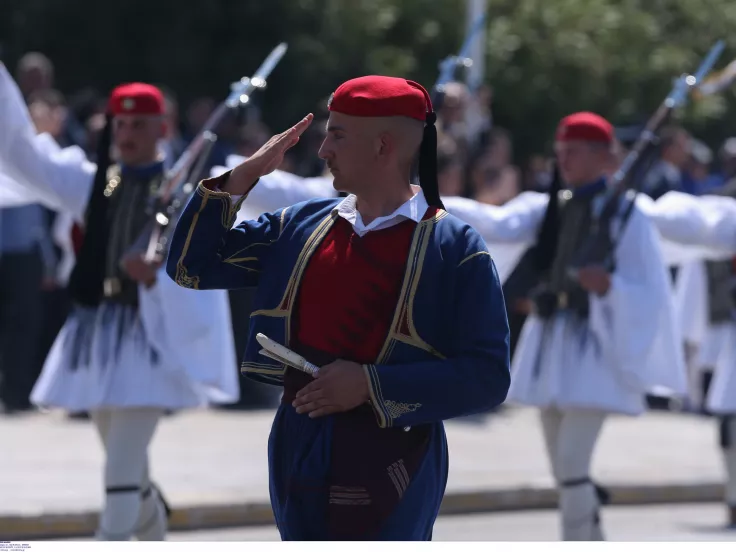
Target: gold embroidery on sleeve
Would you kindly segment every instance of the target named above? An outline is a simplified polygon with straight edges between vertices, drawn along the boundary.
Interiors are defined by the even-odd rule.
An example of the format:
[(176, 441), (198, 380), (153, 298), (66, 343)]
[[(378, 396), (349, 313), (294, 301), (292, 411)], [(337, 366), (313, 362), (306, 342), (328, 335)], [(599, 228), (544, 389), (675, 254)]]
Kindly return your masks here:
[(389, 400), (385, 400), (384, 403), (392, 419), (396, 419), (408, 413), (414, 412), (419, 409), (423, 405), (420, 403), (401, 403)]
[(177, 262), (177, 268), (175, 280), (177, 284), (186, 288), (195, 289), (199, 289), (199, 277), (189, 277), (187, 271), (184, 261), (191, 243), (192, 237), (200, 215), (206, 205), (211, 192), (200, 183), (195, 192), (202, 196), (201, 204), (198, 210), (194, 215), (188, 231), (186, 239), (180, 256)]
[[(238, 199), (235, 203), (230, 206), (229, 213), (229, 222), (227, 228), (230, 229), (232, 228), (237, 218), (238, 213), (242, 205), (246, 198), (246, 196), (242, 196), (242, 197)], [(232, 203), (232, 198), (230, 200)]]
[(280, 218), (280, 225), (279, 235), (280, 237), (283, 232), (284, 225), (285, 223), (285, 219), (286, 213), (289, 208), (290, 207), (286, 207), (282, 210)]
[(364, 372), (369, 384), (369, 402), (373, 409), (376, 416), (377, 422), (380, 428), (386, 428), (391, 426), (391, 419), (384, 405), (378, 376), (375, 369), (375, 365), (369, 364), (363, 366)]
[(240, 262), (257, 261), (258, 261), (258, 257), (245, 257), (235, 258), (231, 257), (226, 259), (225, 258), (224, 262), (232, 264), (235, 264)]
[(458, 268), (464, 264), (464, 263), (477, 256), (484, 255), (486, 255), (491, 256), (489, 252), (487, 251), (480, 251), (470, 255), (465, 258), (458, 264)]

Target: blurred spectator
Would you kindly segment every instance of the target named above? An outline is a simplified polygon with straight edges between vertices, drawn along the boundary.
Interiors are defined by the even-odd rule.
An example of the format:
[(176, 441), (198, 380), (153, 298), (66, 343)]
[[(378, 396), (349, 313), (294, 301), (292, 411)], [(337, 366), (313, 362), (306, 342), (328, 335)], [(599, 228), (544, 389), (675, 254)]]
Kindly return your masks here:
[(665, 193), (673, 190), (684, 191), (683, 171), (690, 158), (690, 143), (691, 139), (689, 133), (681, 127), (671, 126), (663, 129), (660, 134), (660, 151), (659, 158), (645, 177), (643, 188), (644, 193), (655, 199), (659, 198)]
[(464, 154), (469, 150), (468, 127), (466, 117), (467, 110), (470, 97), (467, 87), (463, 84), (456, 82), (446, 84), (445, 93), (438, 114), (438, 128), (441, 133), (450, 137), (454, 140), (458, 147)]
[(438, 183), (439, 191), (441, 196), (458, 196), (465, 195), (464, 167), (455, 143), (450, 138), (446, 138), (438, 143), (438, 160), (437, 158)]
[(104, 124), (104, 112), (106, 108), (106, 100), (93, 88), (86, 88), (75, 93), (69, 97), (68, 106), (63, 134), (59, 139), (59, 144), (63, 147), (76, 145), (85, 150), (88, 156), (93, 160), (96, 150), (96, 135), (90, 136), (88, 129), (88, 121), (98, 113), (101, 120)]
[(19, 60), (16, 71), (16, 80), (22, 93), (26, 99), (35, 92), (53, 87), (54, 81), (54, 68), (52, 63), (48, 57), (41, 53), (35, 52), (29, 52)]
[(43, 330), (44, 306), (41, 290), (44, 281), (55, 281), (56, 257), (43, 207), (35, 204), (0, 210), (0, 302), (0, 369), (3, 375), (0, 387), (0, 399), (8, 412), (30, 409), (29, 396), (38, 374), (37, 356)]
[(162, 150), (169, 166), (173, 165), (186, 148), (187, 144), (182, 135), (180, 126), (179, 105), (177, 98), (173, 91), (163, 86), (158, 86), (163, 91), (165, 107), (165, 118), (167, 127), (167, 131), (165, 139), (161, 145)]
[(683, 190), (694, 195), (700, 195), (710, 186), (712, 181), (711, 174), (711, 164), (713, 160), (713, 154), (711, 149), (704, 143), (696, 139), (692, 139), (690, 157), (685, 167), (683, 175)]
[(509, 132), (501, 128), (494, 128), (489, 134), (487, 144), (485, 148), (488, 152), (489, 156), (489, 162), (493, 168), (501, 169), (511, 165), (513, 153), (512, 146), (512, 141)]
[(552, 158), (548, 158), (543, 155), (538, 154), (530, 157), (523, 175), (523, 189), (531, 191), (546, 192), (551, 181)]
[(202, 97), (193, 101), (189, 106), (186, 113), (186, 117), (185, 134), (188, 139), (192, 139), (202, 128), (216, 107), (215, 101), (210, 97)]
[(732, 197), (736, 197), (736, 138), (728, 138), (720, 150), (721, 166), (719, 173), (714, 176), (712, 188), (708, 189), (705, 193), (717, 193), (721, 195), (727, 195)]
[(93, 113), (85, 122), (86, 141), (85, 146), (85, 150), (88, 156), (91, 160), (95, 160), (98, 142), (105, 125), (106, 116), (104, 107), (100, 106), (99, 110)]
[[(217, 106), (217, 104), (213, 98), (209, 97), (202, 97), (193, 101), (189, 106), (186, 112), (186, 120), (183, 132), (183, 137), (188, 145), (202, 129)], [(220, 128), (214, 129), (218, 138), (210, 154), (208, 168), (217, 165), (225, 166), (227, 157), (234, 152), (232, 144), (237, 140), (237, 132), (227, 126), (232, 123), (232, 120), (226, 120)]]
[(466, 108), (465, 119), (467, 127), (467, 138), (471, 149), (488, 144), (489, 137), (492, 130), (492, 88), (489, 86), (482, 86), (473, 94), (471, 94)]
[(488, 146), (477, 151), (470, 161), (469, 166), (469, 173), (470, 195), (479, 201), (495, 205), (502, 205), (520, 193), (521, 177), (519, 169), (511, 164), (512, 156), (512, 148), (510, 136), (507, 131), (495, 127), (489, 137)]
[(64, 131), (68, 112), (64, 97), (59, 91), (52, 89), (44, 89), (33, 92), (28, 98), (28, 106), (30, 114), (38, 133), (49, 133), (57, 142), (61, 141)]
[(736, 137), (731, 137), (724, 142), (719, 151), (718, 158), (718, 165), (717, 170), (713, 172), (702, 193), (706, 193), (720, 188), (736, 177)]

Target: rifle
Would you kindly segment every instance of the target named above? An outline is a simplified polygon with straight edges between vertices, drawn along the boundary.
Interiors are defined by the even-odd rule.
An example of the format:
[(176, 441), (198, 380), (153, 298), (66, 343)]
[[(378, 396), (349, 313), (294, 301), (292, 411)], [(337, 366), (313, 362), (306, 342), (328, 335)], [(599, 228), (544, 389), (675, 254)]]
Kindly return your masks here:
[[(641, 191), (643, 177), (635, 183), (631, 182), (633, 175), (641, 174), (642, 166), (653, 161), (652, 153), (658, 145), (657, 134), (670, 119), (675, 109), (681, 106), (685, 103), (689, 91), (700, 84), (713, 67), (725, 46), (724, 41), (718, 41), (705, 57), (694, 75), (683, 74), (675, 82), (673, 88), (654, 114), (649, 120), (620, 166), (610, 179), (605, 199), (601, 208), (594, 214), (590, 237), (583, 245), (568, 271), (571, 277), (577, 277), (578, 270), (584, 266), (601, 265), (610, 272), (615, 270), (614, 255), (634, 208), (636, 197)], [(608, 229), (604, 229), (603, 225), (609, 225), (609, 217), (620, 210), (620, 199), (627, 189), (631, 191), (624, 196), (626, 202), (616, 234), (607, 239)]]
[(467, 68), (472, 66), (473, 61), (468, 57), (475, 37), (482, 29), (486, 21), (486, 14), (484, 13), (477, 18), (468, 32), (457, 56), (449, 56), (442, 60), (439, 65), (440, 73), (438, 79), (432, 88), (431, 99), (435, 113), (441, 106), (445, 93), (446, 85), (454, 80), (455, 69), (460, 66)]
[[(214, 131), (229, 112), (250, 102), (250, 97), (255, 90), (265, 88), (267, 79), (286, 52), (288, 46), (281, 42), (267, 57), (252, 77), (244, 77), (232, 84), (230, 94), (214, 111), (191, 143), (168, 172), (153, 199), (152, 219), (142, 236), (136, 243), (137, 248), (145, 250), (145, 260), (150, 263), (163, 255), (174, 224), (194, 190), (192, 178), (200, 175), (216, 139)], [(195, 170), (192, 169), (199, 158), (199, 162)]]
[(736, 80), (736, 60), (732, 60), (725, 69), (721, 70), (699, 84), (694, 92), (695, 97), (700, 98), (716, 94), (730, 87)]

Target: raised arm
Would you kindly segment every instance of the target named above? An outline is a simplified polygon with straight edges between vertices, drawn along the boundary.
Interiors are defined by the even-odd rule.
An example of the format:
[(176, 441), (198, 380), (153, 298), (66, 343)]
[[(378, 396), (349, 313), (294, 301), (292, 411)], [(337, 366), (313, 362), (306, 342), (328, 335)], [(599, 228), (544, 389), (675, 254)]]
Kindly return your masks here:
[(679, 192), (668, 192), (655, 201), (643, 196), (637, 196), (637, 205), (653, 222), (661, 237), (663, 250), (667, 264), (673, 265), (704, 259), (724, 259), (736, 254), (736, 202), (733, 198), (718, 196), (702, 196), (698, 197)]
[(471, 199), (455, 196), (442, 198), (446, 210), (473, 227), (487, 244), (493, 256), (500, 281), (504, 282), (513, 271), (526, 250), (535, 243), (539, 227), (544, 216), (548, 202), (548, 195), (534, 192), (525, 192), (502, 206), (489, 205)]
[(289, 130), (274, 137), (250, 158), (222, 176), (202, 181), (178, 221), (172, 239), (167, 262), (167, 273), (180, 286), (195, 289), (234, 289), (254, 286), (258, 284), (260, 272), (281, 232), (284, 223), (283, 210), (263, 215), (256, 221), (246, 221), (233, 228), (238, 211), (243, 203), (257, 187), (259, 179), (273, 172), (280, 164), (286, 151), (297, 142), (299, 137), (313, 120), (311, 114)]
[[(236, 224), (253, 218), (261, 213), (275, 211), (299, 203), (317, 198), (330, 198), (335, 197), (337, 193), (332, 184), (332, 178), (324, 177), (305, 178), (283, 171), (277, 170), (272, 173), (261, 177), (256, 185), (248, 194), (248, 199), (239, 210), (236, 220)], [(212, 177), (218, 177), (234, 167), (215, 166), (211, 172)], [(246, 158), (231, 155), (228, 159), (228, 166), (238, 160), (244, 162)], [(234, 200), (240, 199), (235, 195)]]
[(180, 286), (193, 289), (234, 289), (257, 286), (261, 269), (281, 231), (282, 220), (281, 213), (265, 214), (255, 221), (246, 221), (233, 228), (237, 212), (246, 196), (241, 197), (238, 201), (233, 201), (228, 193), (219, 191), (231, 173), (200, 183), (177, 223), (172, 239), (167, 262), (167, 274)]
[(83, 218), (96, 168), (94, 164), (87, 161), (81, 149), (75, 147), (57, 151), (44, 146), (37, 136), (35, 129), (20, 91), (4, 65), (0, 63), (0, 171), (16, 183), (29, 189), (28, 203), (40, 202), (52, 209), (70, 212), (78, 221)]

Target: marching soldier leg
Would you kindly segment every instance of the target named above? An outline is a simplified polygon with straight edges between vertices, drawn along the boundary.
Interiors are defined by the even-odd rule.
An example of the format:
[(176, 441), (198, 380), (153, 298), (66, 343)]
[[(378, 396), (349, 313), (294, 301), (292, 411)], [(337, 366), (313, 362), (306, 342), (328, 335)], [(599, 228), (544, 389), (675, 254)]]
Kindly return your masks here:
[(103, 446), (103, 450), (106, 450), (106, 443), (110, 425), (111, 415), (112, 415), (110, 410), (105, 409), (103, 410), (95, 410), (90, 413), (90, 416), (97, 431)]
[[(558, 452), (560, 436), (560, 429), (563, 417), (563, 413), (555, 407), (540, 410), (540, 418), (548, 460), (558, 493), (560, 492), (560, 482), (561, 480), (558, 463)], [(560, 509), (560, 521), (562, 527), (562, 512)]]
[(151, 482), (150, 477), (148, 458), (146, 454), (146, 460), (144, 470), (144, 475), (141, 487), (141, 506), (135, 535), (138, 541), (160, 541), (165, 540), (167, 529), (167, 510), (159, 489)]
[(540, 410), (540, 417), (547, 454), (551, 472), (555, 481), (559, 482), (557, 463), (557, 453), (560, 427), (562, 420), (562, 413), (558, 410), (554, 408), (549, 408)]
[(142, 494), (142, 484), (147, 461), (147, 450), (159, 419), (163, 414), (162, 410), (150, 408), (132, 408), (110, 410), (110, 421), (105, 444), (106, 453), (105, 476), (106, 499), (104, 509), (100, 517), (97, 540), (130, 540), (136, 530), (141, 512)]
[(562, 532), (564, 541), (585, 541), (604, 540), (599, 515), (600, 502), (597, 489), (590, 477), (590, 466), (594, 449), (605, 418), (605, 413), (591, 410), (569, 410), (564, 412), (560, 426), (555, 463), (557, 467), (558, 483), (560, 490), (560, 507), (562, 514)]
[(726, 473), (725, 496), (724, 498), (727, 506), (727, 522), (729, 526), (736, 527), (736, 415), (729, 415), (719, 419), (720, 431), (720, 444)]

